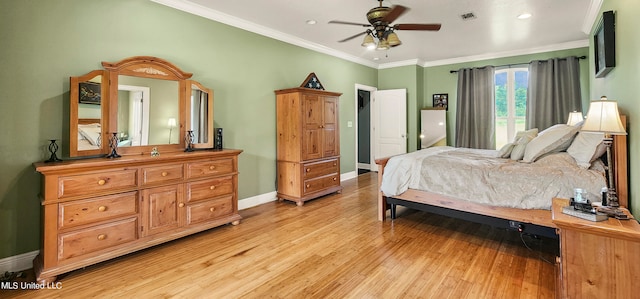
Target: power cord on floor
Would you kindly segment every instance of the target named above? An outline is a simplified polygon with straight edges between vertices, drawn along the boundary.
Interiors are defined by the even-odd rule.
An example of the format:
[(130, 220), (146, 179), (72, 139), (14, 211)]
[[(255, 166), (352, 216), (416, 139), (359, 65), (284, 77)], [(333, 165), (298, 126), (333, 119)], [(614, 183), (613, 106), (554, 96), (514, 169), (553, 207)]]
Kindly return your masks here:
[[(525, 234), (522, 229), (518, 229), (519, 234), (522, 242), (527, 249), (532, 252), (535, 252), (526, 242), (523, 237), (524, 233)], [(539, 250), (538, 255), (539, 259), (540, 259), (545, 262), (550, 264), (554, 265), (556, 264), (552, 262), (543, 257), (541, 252)], [(532, 236), (532, 237), (540, 240), (540, 247), (542, 247), (542, 239), (540, 239), (535, 235)]]

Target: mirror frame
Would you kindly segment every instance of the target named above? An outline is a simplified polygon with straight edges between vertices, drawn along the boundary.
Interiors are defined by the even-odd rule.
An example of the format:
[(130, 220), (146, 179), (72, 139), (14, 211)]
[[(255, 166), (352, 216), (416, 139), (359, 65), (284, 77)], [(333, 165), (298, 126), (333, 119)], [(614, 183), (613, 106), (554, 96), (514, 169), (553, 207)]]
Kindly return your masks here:
[[(107, 138), (104, 128), (108, 126), (109, 108), (109, 103), (110, 101), (108, 84), (109, 80), (108, 72), (104, 70), (94, 70), (82, 76), (74, 77), (70, 77), (70, 91), (69, 122), (70, 126), (69, 131), (69, 157), (91, 156), (95, 156), (106, 153), (106, 149), (108, 149), (108, 142), (104, 142)], [(99, 149), (91, 150), (79, 150), (77, 137), (78, 133), (79, 115), (79, 83), (86, 82), (97, 76), (102, 76), (101, 85), (101, 100), (100, 104), (101, 108), (101, 118), (100, 122), (101, 128), (101, 146)]]
[[(208, 95), (208, 108), (209, 118), (213, 119), (213, 92), (211, 89), (207, 88), (198, 82), (192, 80), (188, 80), (186, 86), (186, 121), (185, 125), (186, 129), (185, 132), (189, 130), (194, 130), (191, 128), (192, 118), (191, 111), (192, 109), (191, 104), (192, 90), (193, 90), (192, 86), (195, 85), (199, 89), (207, 93)], [(208, 133), (207, 143), (197, 143), (193, 144), (193, 148), (213, 148), (213, 121), (209, 121), (207, 125)]]
[(177, 124), (179, 139), (179, 144), (168, 144), (122, 147), (118, 147), (117, 152), (122, 155), (141, 155), (150, 154), (154, 147), (161, 153), (184, 151), (186, 130), (191, 130), (189, 123), (191, 123), (190, 106), (191, 89), (193, 85), (208, 93), (209, 114), (208, 121), (208, 143), (193, 144), (193, 148), (213, 148), (213, 91), (199, 83), (190, 79), (193, 74), (185, 72), (173, 64), (163, 59), (150, 56), (134, 56), (114, 63), (102, 61), (103, 70), (95, 70), (85, 75), (70, 78), (70, 134), (69, 149), (70, 157), (106, 155), (110, 150), (108, 142), (102, 142), (99, 150), (78, 150), (77, 136), (78, 132), (78, 107), (79, 83), (87, 81), (98, 75), (102, 75), (101, 126), (101, 140), (109, 140), (110, 133), (117, 132), (118, 108), (118, 79), (120, 75), (174, 81), (178, 82), (178, 95), (179, 119)]

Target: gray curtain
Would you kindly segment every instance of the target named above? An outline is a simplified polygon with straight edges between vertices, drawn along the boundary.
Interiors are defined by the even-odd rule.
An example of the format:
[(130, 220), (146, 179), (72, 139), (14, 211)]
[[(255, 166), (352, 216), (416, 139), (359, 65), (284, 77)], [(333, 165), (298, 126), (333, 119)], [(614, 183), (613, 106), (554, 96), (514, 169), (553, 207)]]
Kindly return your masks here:
[(486, 149), (495, 149), (494, 133), (495, 107), (495, 78), (493, 65), (480, 68), (462, 69), (458, 70), (458, 78), (456, 116), (456, 135), (455, 146), (460, 147)]
[(540, 131), (559, 123), (566, 123), (569, 113), (573, 111), (581, 111), (581, 97), (580, 80), (579, 59), (576, 57), (569, 57), (565, 58), (557, 58), (541, 61), (534, 60), (529, 63), (529, 84), (527, 94), (526, 129), (538, 128)]

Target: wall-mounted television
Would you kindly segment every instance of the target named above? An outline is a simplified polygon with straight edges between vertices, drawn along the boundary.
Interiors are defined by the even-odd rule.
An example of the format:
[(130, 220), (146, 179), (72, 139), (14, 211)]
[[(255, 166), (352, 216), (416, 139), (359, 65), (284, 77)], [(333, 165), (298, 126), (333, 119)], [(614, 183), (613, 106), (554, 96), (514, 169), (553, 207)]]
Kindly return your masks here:
[(615, 13), (612, 11), (604, 11), (601, 19), (598, 24), (594, 33), (594, 38), (595, 76), (597, 78), (602, 78), (614, 68), (616, 63), (615, 58)]

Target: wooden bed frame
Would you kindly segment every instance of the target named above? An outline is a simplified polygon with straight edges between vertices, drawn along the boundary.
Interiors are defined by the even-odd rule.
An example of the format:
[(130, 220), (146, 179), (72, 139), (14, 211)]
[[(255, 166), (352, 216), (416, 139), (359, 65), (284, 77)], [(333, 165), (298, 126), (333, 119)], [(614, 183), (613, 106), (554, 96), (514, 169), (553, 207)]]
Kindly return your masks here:
[[(497, 219), (508, 225), (508, 220), (531, 224), (545, 228), (555, 229), (550, 210), (532, 209), (521, 209), (490, 206), (471, 202), (424, 191), (410, 189), (401, 194), (388, 199), (380, 190), (378, 193), (378, 220), (384, 221), (390, 205), (389, 201), (412, 208), (429, 211), (478, 222), (474, 218), (481, 216), (487, 216), (492, 219)], [(614, 180), (621, 207), (628, 207), (628, 172), (627, 149), (627, 135), (615, 135), (612, 150), (612, 158), (615, 169)], [(385, 167), (390, 157), (375, 160), (378, 167), (378, 191), (380, 188)], [(621, 115), (622, 124), (626, 127), (626, 117)], [(444, 213), (441, 211), (449, 211)]]

